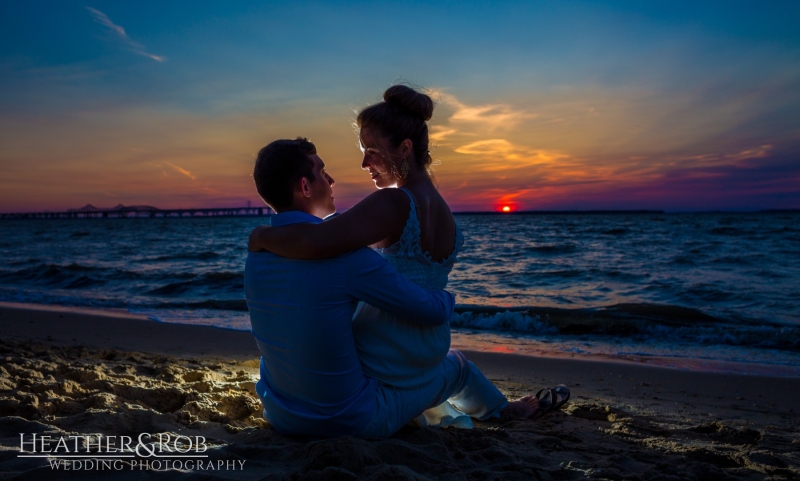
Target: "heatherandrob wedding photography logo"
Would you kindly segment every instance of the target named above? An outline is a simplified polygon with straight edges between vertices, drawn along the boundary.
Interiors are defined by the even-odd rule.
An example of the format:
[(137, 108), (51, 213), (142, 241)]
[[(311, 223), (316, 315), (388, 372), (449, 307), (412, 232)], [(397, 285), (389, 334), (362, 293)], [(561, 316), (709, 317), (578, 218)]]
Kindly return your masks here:
[(92, 434), (88, 435), (62, 435), (56, 436), (33, 433), (20, 433), (19, 458), (41, 458), (46, 459), (51, 469), (69, 471), (94, 471), (98, 470), (111, 471), (136, 470), (154, 471), (171, 470), (208, 471), (235, 471), (244, 469), (245, 460), (217, 460), (209, 459), (207, 442), (205, 436), (188, 436), (171, 433), (142, 433), (137, 436)]

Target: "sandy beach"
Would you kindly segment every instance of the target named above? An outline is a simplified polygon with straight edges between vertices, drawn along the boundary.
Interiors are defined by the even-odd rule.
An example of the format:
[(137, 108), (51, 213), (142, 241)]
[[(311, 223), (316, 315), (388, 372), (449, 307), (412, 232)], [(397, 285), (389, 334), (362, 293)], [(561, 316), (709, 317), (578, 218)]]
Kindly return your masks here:
[[(346, 438), (308, 442), (279, 435), (261, 418), (261, 407), (253, 389), (258, 375), (258, 351), (250, 333), (206, 327), (160, 323), (126, 313), (8, 304), (0, 304), (0, 479), (40, 480), (55, 479), (383, 479), (563, 480), (588, 478), (641, 480), (788, 479), (800, 477), (800, 379), (687, 371), (632, 363), (531, 357), (511, 354), (464, 351), (510, 399), (562, 382), (572, 387), (572, 399), (562, 411), (537, 420), (510, 420), (480, 423), (472, 430), (407, 427), (390, 440), (376, 441)], [(171, 459), (149, 456), (147, 451), (103, 463), (98, 456), (124, 444), (124, 435), (136, 440), (142, 433), (182, 440), (181, 448), (194, 458), (177, 458), (178, 443)], [(21, 445), (35, 436), (71, 439), (67, 446), (24, 444), (24, 448), (45, 457), (22, 457)], [(80, 452), (87, 439), (96, 449), (80, 458), (65, 458), (66, 450)], [(184, 441), (203, 438), (203, 452), (191, 451)]]

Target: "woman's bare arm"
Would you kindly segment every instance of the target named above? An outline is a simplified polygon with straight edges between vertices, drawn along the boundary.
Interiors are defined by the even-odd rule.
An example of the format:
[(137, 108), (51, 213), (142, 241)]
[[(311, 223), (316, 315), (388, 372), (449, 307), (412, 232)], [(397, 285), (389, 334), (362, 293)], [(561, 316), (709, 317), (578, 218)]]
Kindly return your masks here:
[(370, 195), (345, 212), (327, 221), (317, 224), (304, 223), (272, 228), (268, 227), (258, 227), (249, 235), (249, 251), (268, 251), (284, 257), (299, 259), (321, 259), (333, 257), (401, 234), (407, 218), (410, 204), (408, 196), (395, 189), (382, 189)]

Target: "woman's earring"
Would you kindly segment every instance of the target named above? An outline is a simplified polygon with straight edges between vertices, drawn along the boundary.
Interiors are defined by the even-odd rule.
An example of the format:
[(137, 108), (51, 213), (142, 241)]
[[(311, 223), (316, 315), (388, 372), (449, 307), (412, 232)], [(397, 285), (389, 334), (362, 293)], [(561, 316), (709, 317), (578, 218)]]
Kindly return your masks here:
[(406, 179), (408, 175), (410, 168), (407, 158), (404, 158), (401, 164), (401, 174), (403, 179)]

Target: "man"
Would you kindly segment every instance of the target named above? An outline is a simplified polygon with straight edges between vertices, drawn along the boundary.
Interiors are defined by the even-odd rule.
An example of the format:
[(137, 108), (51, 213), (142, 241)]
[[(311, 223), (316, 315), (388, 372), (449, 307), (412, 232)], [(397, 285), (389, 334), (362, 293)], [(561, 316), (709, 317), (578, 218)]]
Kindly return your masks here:
[[(456, 406), (467, 413), (483, 418), (497, 416), (502, 411), (528, 416), (538, 407), (538, 400), (532, 396), (511, 404), (460, 352), (452, 351), (438, 368), (436, 380), (423, 388), (403, 390), (381, 384), (363, 374), (356, 350), (350, 323), (358, 301), (363, 301), (418, 324), (438, 325), (448, 322), (454, 306), (454, 297), (446, 291), (424, 291), (396, 272), (388, 262), (367, 247), (334, 258), (312, 261), (285, 259), (267, 252), (249, 252), (245, 270), (245, 291), (254, 336), (261, 352), (260, 380), (255, 388), (263, 404), (265, 416), (280, 433), (318, 438), (348, 435), (367, 437), (388, 437), (425, 410), (449, 399), (458, 399)], [(317, 223), (335, 211), (332, 189), (334, 182), (312, 144), (303, 138), (274, 141), (259, 152), (253, 174), (259, 195), (278, 214), (272, 217), (272, 227), (304, 222)]]

